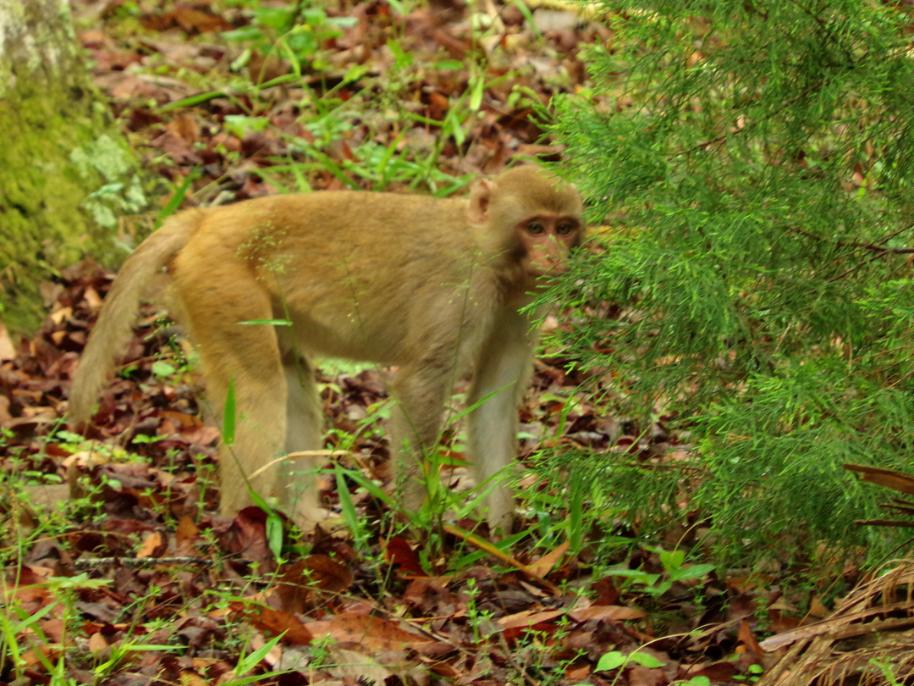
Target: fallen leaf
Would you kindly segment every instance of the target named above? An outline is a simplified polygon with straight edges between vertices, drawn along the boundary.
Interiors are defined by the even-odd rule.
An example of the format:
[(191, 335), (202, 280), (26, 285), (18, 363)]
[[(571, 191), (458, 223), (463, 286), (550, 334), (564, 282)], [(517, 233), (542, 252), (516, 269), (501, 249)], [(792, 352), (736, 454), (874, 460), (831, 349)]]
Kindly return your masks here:
[(536, 611), (526, 610), (499, 618), (496, 623), (503, 629), (524, 628), (549, 621), (566, 613), (565, 609), (554, 609), (556, 610)]
[(402, 570), (418, 576), (424, 576), (424, 572), (422, 568), (417, 554), (403, 537), (399, 536), (395, 536), (388, 540), (385, 546), (385, 558), (392, 564), (401, 568)]
[(549, 32), (567, 31), (573, 29), (580, 20), (576, 12), (539, 8), (534, 11), (534, 24), (538, 30), (544, 33)]
[(185, 31), (189, 32), (196, 31), (202, 33), (220, 31), (224, 31), (232, 28), (231, 24), (220, 17), (212, 13), (183, 5), (179, 5), (173, 12), (174, 19)]
[(632, 620), (644, 618), (647, 614), (642, 610), (625, 606), (611, 605), (595, 605), (589, 607), (572, 610), (567, 614), (575, 620), (581, 622), (594, 619), (597, 620), (611, 620), (615, 621)]
[(102, 302), (102, 300), (96, 289), (89, 285), (85, 290), (83, 296), (87, 304), (92, 311), (96, 311), (100, 309)]
[(546, 576), (560, 560), (569, 547), (569, 543), (567, 540), (551, 551), (537, 560), (527, 565), (527, 571), (537, 577), (542, 578)]
[(259, 508), (251, 506), (244, 508), (237, 513), (230, 527), (222, 537), (222, 545), (227, 551), (238, 554), (246, 559), (265, 563), (273, 559), (266, 540), (266, 515)]
[(41, 629), (47, 639), (53, 643), (62, 643), (66, 634), (66, 625), (62, 619), (56, 618), (40, 621)]
[(256, 628), (274, 635), (283, 634), (283, 641), (294, 644), (307, 645), (313, 640), (314, 635), (294, 614), (260, 605), (247, 604), (241, 601), (235, 601), (229, 604), (232, 613), (242, 618)]
[(313, 554), (302, 560), (302, 573), (314, 585), (321, 590), (336, 593), (346, 590), (352, 583), (353, 577), (349, 567), (325, 555)]
[(329, 636), (341, 644), (354, 644), (372, 651), (386, 651), (401, 650), (407, 646), (413, 646), (417, 643), (431, 643), (432, 639), (417, 633), (403, 629), (399, 622), (385, 618), (368, 615), (348, 613), (334, 616), (328, 619), (309, 623), (305, 625), (314, 637)]
[(15, 348), (5, 325), (0, 322), (0, 361), (14, 359), (16, 355)]
[(110, 646), (104, 637), (101, 632), (96, 632), (89, 637), (88, 644), (88, 648), (93, 655), (98, 656), (102, 654)]
[(200, 127), (192, 113), (181, 113), (166, 125), (165, 130), (189, 144), (194, 144), (200, 139)]
[(353, 579), (352, 574), (348, 567), (325, 555), (311, 555), (280, 570), (280, 581), (275, 590), (281, 609), (291, 612), (304, 612), (317, 601), (321, 593), (340, 593), (350, 586)]
[(583, 681), (591, 674), (591, 666), (587, 664), (571, 667), (565, 670), (565, 677), (568, 682), (575, 683)]
[(72, 317), (73, 311), (71, 307), (66, 306), (57, 309), (51, 312), (49, 316), (50, 320), (55, 324), (59, 325)]
[(755, 637), (748, 622), (744, 619), (741, 619), (739, 623), (738, 638), (756, 658), (761, 658), (763, 651), (759, 643)]
[(52, 510), (60, 507), (70, 499), (70, 487), (66, 484), (43, 484), (39, 485), (26, 486), (25, 490), (28, 495), (28, 500), (34, 507), (45, 509)]
[(733, 676), (739, 674), (739, 669), (734, 663), (725, 661), (705, 665), (697, 668), (688, 669), (681, 675), (685, 678), (691, 678), (699, 676), (703, 676), (714, 682), (727, 682), (731, 680)]
[(368, 684), (386, 684), (388, 678), (395, 677), (395, 673), (382, 664), (375, 655), (371, 655), (361, 652), (334, 647), (329, 651), (334, 658), (328, 671), (335, 676), (341, 678), (346, 682)]
[(879, 468), (866, 465), (850, 464), (844, 464), (843, 467), (848, 470), (857, 473), (861, 480), (869, 482), (894, 490), (907, 494), (914, 495), (914, 477), (905, 473), (894, 470)]
[(627, 675), (627, 682), (629, 686), (666, 686), (669, 682), (663, 671), (659, 669), (652, 669), (635, 665), (628, 670)]
[(147, 534), (137, 552), (137, 557), (140, 559), (158, 556), (164, 550), (165, 544), (162, 534), (158, 531), (152, 531)]
[(194, 542), (199, 538), (199, 529), (192, 519), (188, 515), (184, 514), (179, 518), (175, 533), (176, 545), (176, 551), (180, 554), (191, 554), (195, 551)]

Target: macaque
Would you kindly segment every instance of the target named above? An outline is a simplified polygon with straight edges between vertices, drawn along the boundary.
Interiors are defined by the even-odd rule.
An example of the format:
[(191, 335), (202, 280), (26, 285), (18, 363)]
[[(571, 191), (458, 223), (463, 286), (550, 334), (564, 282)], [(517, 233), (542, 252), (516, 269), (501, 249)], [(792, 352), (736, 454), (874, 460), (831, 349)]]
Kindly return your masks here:
[[(446, 400), (457, 375), (471, 371), (469, 446), (478, 483), (483, 483), (511, 462), (516, 453), (517, 405), (529, 379), (536, 334), (519, 311), (542, 280), (565, 272), (570, 251), (583, 240), (582, 203), (576, 190), (531, 166), (521, 166), (473, 183), (468, 197), (440, 199), (416, 195), (345, 191), (263, 197), (227, 206), (187, 210), (171, 218), (127, 258), (108, 295), (75, 375), (69, 398), (69, 416), (77, 426), (91, 418), (93, 404), (128, 339), (141, 299), (163, 269), (169, 280), (169, 307), (198, 349), (207, 392), (216, 417), (220, 417), (229, 387), (233, 384), (237, 410), (235, 442), (220, 451), (221, 513), (228, 516), (250, 503), (250, 487), (270, 498), (303, 529), (311, 529), (322, 517), (311, 467), (283, 455), (322, 448), (321, 402), (313, 375), (312, 356), (333, 356), (393, 366), (391, 453), (405, 508), (418, 508), (425, 498), (421, 462), (439, 439)], [(488, 523), (494, 528), (509, 529), (514, 513), (513, 499), (504, 485), (496, 485), (486, 499)]]

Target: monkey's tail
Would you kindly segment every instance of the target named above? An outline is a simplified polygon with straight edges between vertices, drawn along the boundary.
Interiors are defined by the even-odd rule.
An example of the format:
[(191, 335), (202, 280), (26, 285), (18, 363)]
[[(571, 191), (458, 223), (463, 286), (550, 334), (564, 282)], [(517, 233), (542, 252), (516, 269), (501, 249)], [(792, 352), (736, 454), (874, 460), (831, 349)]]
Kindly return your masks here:
[(117, 353), (126, 346), (132, 334), (132, 325), (138, 313), (141, 299), (151, 280), (187, 243), (199, 225), (202, 214), (199, 210), (190, 210), (169, 218), (163, 226), (143, 241), (124, 263), (106, 298), (97, 322), (91, 333), (74, 376), (69, 395), (68, 416), (75, 425), (83, 424), (91, 418), (93, 405), (115, 365)]

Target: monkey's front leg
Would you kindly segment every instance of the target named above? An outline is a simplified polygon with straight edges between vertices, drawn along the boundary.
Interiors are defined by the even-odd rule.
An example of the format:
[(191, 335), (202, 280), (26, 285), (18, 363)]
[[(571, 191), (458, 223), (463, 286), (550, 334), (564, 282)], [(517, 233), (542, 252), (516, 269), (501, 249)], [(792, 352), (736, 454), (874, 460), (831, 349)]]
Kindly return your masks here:
[[(511, 465), (516, 457), (518, 420), (517, 408), (526, 388), (532, 366), (532, 353), (535, 337), (528, 333), (529, 321), (512, 309), (506, 309), (498, 315), (496, 327), (483, 346), (468, 399), (470, 406), (476, 407), (469, 418), (468, 435), (477, 483), (481, 486)], [(514, 500), (510, 489), (504, 482), (493, 485), (487, 497), (487, 520), (491, 528), (510, 532), (514, 515)]]
[(395, 489), (401, 497), (402, 506), (406, 511), (415, 512), (420, 508), (428, 495), (428, 479), (441, 477), (437, 474), (429, 474), (427, 457), (435, 449), (440, 436), (440, 429), (449, 378), (448, 370), (437, 360), (420, 361), (415, 367), (405, 367), (400, 369), (390, 389), (395, 403), (390, 434), (390, 448), (393, 465)]

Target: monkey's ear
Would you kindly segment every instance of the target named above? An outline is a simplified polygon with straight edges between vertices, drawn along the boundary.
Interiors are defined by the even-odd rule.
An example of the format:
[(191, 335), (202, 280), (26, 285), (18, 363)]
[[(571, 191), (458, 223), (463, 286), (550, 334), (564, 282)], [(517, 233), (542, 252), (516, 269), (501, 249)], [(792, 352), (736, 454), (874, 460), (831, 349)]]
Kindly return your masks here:
[(472, 222), (480, 224), (485, 223), (488, 219), (490, 203), (495, 190), (495, 184), (491, 181), (484, 179), (478, 179), (471, 187), (469, 202), (469, 217)]

